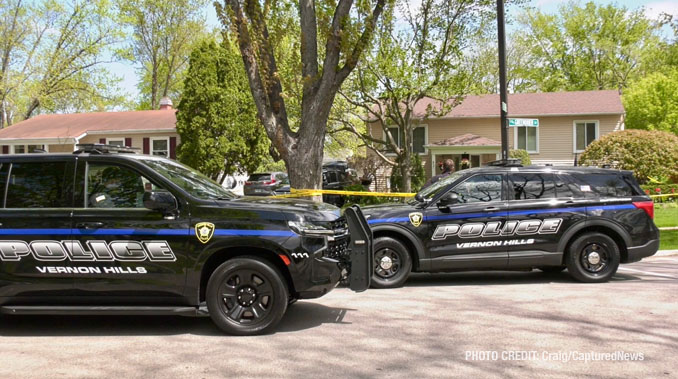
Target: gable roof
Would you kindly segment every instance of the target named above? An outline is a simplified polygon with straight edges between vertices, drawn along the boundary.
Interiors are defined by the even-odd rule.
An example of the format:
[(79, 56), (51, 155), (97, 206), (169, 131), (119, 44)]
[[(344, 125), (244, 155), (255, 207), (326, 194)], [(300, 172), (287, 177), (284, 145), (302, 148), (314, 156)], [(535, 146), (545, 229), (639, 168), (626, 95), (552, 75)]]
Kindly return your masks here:
[[(615, 90), (552, 92), (548, 93), (517, 93), (508, 95), (508, 109), (509, 117), (534, 116), (557, 116), (578, 115), (621, 114), (625, 113), (619, 93)], [(470, 95), (465, 97), (463, 101), (444, 116), (431, 118), (467, 118), (500, 117), (500, 98), (498, 94), (491, 94), (487, 95)], [(426, 114), (426, 109), (430, 106), (437, 106), (441, 102), (430, 98), (425, 98), (418, 102), (413, 112), (418, 118)]]
[(174, 131), (176, 122), (176, 112), (172, 110), (149, 110), (145, 111), (103, 112), (64, 114), (49, 114), (36, 116), (0, 130), (0, 139), (29, 139), (52, 138), (77, 138), (87, 133), (98, 132), (120, 132), (163, 131)]

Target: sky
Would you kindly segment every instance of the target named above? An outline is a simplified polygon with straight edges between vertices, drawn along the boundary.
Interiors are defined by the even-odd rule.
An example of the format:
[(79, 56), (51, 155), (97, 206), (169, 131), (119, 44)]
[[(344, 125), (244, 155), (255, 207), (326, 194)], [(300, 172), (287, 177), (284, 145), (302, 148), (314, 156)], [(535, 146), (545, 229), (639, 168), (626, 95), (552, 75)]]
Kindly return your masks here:
[[(594, 3), (601, 4), (606, 4), (615, 3), (626, 7), (630, 9), (635, 9), (643, 7), (648, 17), (655, 19), (663, 12), (678, 16), (678, 0), (593, 0)], [(132, 99), (140, 95), (137, 86), (137, 71), (133, 64), (126, 62), (115, 62), (107, 64), (107, 70), (122, 78), (120, 85), (121, 89), (128, 94), (128, 98)], [(555, 13), (560, 6), (568, 2), (570, 0), (531, 0), (528, 5), (536, 7), (547, 13)], [(210, 27), (219, 27), (219, 25), (214, 8), (210, 6), (205, 10), (205, 19)], [(512, 13), (520, 10), (508, 6), (506, 16), (508, 20)], [(582, 3), (586, 2), (579, 0)]]

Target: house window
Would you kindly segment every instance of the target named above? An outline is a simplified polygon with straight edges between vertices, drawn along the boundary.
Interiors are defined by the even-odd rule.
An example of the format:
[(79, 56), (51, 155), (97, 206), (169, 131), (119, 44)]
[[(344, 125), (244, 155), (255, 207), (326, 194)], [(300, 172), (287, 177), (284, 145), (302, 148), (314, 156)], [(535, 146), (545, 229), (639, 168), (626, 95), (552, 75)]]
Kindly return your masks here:
[(514, 145), (517, 149), (521, 149), (525, 150), (530, 153), (538, 153), (538, 126), (516, 126), (515, 129), (515, 138)]
[(151, 141), (151, 155), (155, 155), (160, 156), (169, 157), (169, 137), (162, 137), (160, 138), (151, 138), (150, 143)]
[(47, 151), (47, 147), (44, 145), (36, 145), (30, 144), (32, 145), (15, 145), (13, 146), (13, 150), (14, 154), (36, 153), (38, 152)]
[[(421, 154), (425, 153), (425, 146), (427, 138), (427, 125), (416, 127), (413, 131), (413, 152)], [(398, 147), (402, 147), (402, 143), (404, 140), (404, 136), (402, 132), (399, 132), (400, 128), (396, 126), (387, 128), (393, 137)], [(391, 148), (387, 148), (388, 152), (393, 152)], [(386, 136), (383, 138), (386, 139)]]
[(124, 139), (125, 138), (107, 138), (106, 140), (106, 144), (109, 145), (123, 147), (125, 146)]
[(574, 121), (574, 152), (576, 153), (583, 152), (589, 144), (595, 140), (599, 138), (599, 130), (598, 121)]

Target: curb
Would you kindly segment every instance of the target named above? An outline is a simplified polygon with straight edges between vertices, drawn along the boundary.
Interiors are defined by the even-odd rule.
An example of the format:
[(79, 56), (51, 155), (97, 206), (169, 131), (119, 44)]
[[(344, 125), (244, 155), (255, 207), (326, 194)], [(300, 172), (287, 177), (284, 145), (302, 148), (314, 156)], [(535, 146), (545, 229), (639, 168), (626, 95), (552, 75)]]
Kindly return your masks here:
[(654, 253), (653, 257), (661, 257), (674, 256), (678, 256), (678, 250), (660, 250), (655, 254)]

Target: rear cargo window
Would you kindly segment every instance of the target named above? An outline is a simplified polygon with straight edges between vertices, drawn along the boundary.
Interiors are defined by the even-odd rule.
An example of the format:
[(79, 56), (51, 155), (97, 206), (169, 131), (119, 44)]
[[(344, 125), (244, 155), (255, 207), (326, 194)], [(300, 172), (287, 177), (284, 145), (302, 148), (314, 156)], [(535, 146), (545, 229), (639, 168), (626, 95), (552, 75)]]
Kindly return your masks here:
[(604, 174), (597, 174), (575, 174), (573, 175), (580, 184), (583, 192), (587, 192), (599, 197), (620, 197), (636, 195), (635, 191), (625, 178), (620, 174), (616, 173)]
[(4, 203), (6, 184), (7, 176), (9, 165), (10, 164), (0, 164), (0, 204)]
[(70, 199), (67, 199), (66, 183), (65, 179), (66, 171), (66, 162), (23, 162), (12, 164), (8, 182), (5, 206), (7, 208), (62, 208), (70, 206)]
[(253, 174), (249, 177), (249, 181), (256, 182), (270, 181), (271, 179), (271, 174)]
[(555, 187), (552, 174), (541, 174), (537, 173), (533, 174), (529, 173), (521, 173), (519, 174), (512, 174), (509, 176), (511, 192), (511, 200), (540, 199), (544, 199), (555, 198), (556, 194)]
[(571, 175), (567, 174), (557, 174), (556, 177), (556, 193), (558, 198), (585, 198), (586, 196), (582, 190), (581, 183), (577, 183), (575, 179)]

